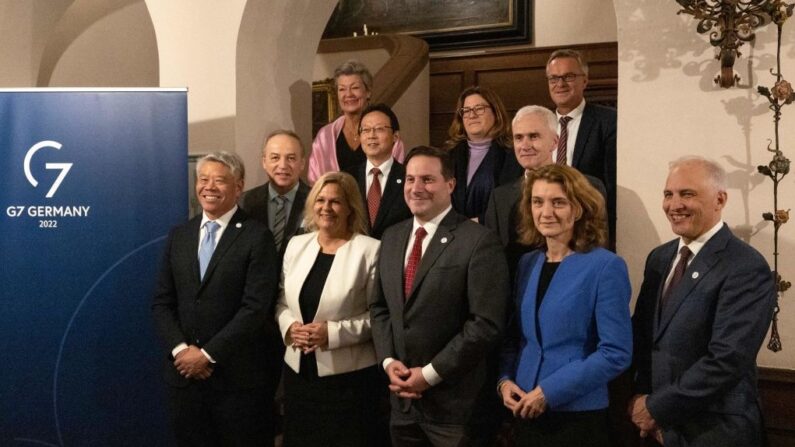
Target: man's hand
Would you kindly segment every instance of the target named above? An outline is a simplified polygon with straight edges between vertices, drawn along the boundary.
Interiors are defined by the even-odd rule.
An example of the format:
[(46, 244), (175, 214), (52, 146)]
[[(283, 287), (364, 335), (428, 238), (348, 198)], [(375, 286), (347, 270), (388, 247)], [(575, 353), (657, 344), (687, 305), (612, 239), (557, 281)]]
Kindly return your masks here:
[(212, 365), (200, 349), (196, 345), (192, 345), (178, 353), (175, 359), (174, 364), (180, 374), (189, 379), (194, 379), (203, 380), (209, 378), (212, 373)]
[(646, 400), (648, 395), (645, 394), (641, 395), (635, 395), (630, 402), (630, 406), (629, 411), (632, 422), (641, 430), (641, 436), (645, 437), (649, 435), (653, 435), (656, 437), (655, 432), (658, 427), (656, 422), (646, 407)]
[(386, 367), (385, 371), (390, 381), (389, 386), (390, 391), (396, 394), (400, 397), (414, 399), (418, 399), (422, 396), (418, 393), (410, 391), (411, 384), (407, 380), (411, 377), (411, 372), (400, 360), (394, 360)]
[(521, 397), (513, 412), (515, 417), (528, 418), (532, 419), (541, 415), (547, 409), (547, 404), (542, 390), (539, 385), (532, 390)]

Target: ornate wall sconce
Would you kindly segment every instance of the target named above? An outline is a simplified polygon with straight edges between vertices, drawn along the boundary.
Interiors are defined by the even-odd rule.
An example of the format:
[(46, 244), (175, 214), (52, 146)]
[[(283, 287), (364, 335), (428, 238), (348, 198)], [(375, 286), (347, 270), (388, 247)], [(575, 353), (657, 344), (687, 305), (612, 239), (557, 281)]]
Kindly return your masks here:
[(699, 34), (709, 33), (710, 43), (716, 47), (716, 57), (721, 63), (721, 71), (715, 78), (715, 82), (725, 88), (733, 87), (740, 78), (734, 73), (733, 68), (736, 58), (741, 55), (739, 49), (744, 43), (754, 39), (756, 28), (771, 22), (776, 22), (776, 18), (791, 16), (793, 5), (787, 5), (783, 0), (676, 0), (682, 8), (677, 14), (689, 14), (699, 21), (696, 29)]

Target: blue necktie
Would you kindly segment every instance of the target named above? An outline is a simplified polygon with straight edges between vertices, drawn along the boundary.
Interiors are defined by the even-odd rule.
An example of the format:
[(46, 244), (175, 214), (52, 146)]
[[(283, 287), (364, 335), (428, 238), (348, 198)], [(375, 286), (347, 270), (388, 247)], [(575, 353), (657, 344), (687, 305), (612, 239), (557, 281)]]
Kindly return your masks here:
[(214, 250), (215, 248), (215, 233), (220, 226), (219, 224), (214, 221), (209, 221), (205, 223), (205, 235), (201, 242), (199, 249), (200, 278), (203, 279)]

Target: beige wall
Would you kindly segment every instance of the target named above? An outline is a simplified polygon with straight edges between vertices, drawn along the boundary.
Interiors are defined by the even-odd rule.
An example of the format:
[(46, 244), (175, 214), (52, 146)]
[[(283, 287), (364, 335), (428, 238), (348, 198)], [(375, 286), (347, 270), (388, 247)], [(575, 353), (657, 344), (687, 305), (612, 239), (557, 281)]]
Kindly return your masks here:
[[(674, 238), (661, 209), (662, 191), (669, 161), (683, 155), (698, 154), (717, 160), (729, 173), (729, 200), (723, 216), (734, 232), (762, 252), (772, 264), (772, 226), (761, 218), (762, 213), (772, 209), (772, 182), (756, 173), (756, 166), (770, 162), (771, 156), (765, 149), (773, 135), (771, 114), (767, 108), (767, 100), (756, 93), (756, 84), (773, 85), (768, 70), (773, 66), (776, 30), (770, 26), (759, 32), (754, 45), (745, 45), (736, 65), (742, 80), (739, 88), (721, 89), (711, 82), (720, 67), (706, 38), (695, 33), (696, 22), (689, 16), (677, 15), (677, 3), (654, 0), (617, 0), (619, 59), (618, 211), (619, 253), (625, 257), (629, 265), (635, 292), (639, 288), (645, 256), (655, 245)], [(783, 299), (780, 320), (784, 350), (776, 355), (763, 347), (758, 357), (762, 366), (795, 368), (795, 303), (788, 291)], [(791, 223), (782, 227), (780, 234), (780, 270), (786, 280), (795, 281), (795, 226)], [(792, 79), (795, 75), (795, 26), (792, 21), (785, 28), (782, 71)], [(782, 121), (781, 146), (789, 157), (795, 156), (795, 107), (789, 106)], [(785, 177), (780, 189), (780, 208), (795, 208), (795, 176)]]
[[(765, 148), (772, 133), (770, 113), (753, 86), (761, 82), (770, 86), (775, 36), (770, 26), (758, 34), (755, 44), (745, 46), (736, 67), (743, 78), (740, 87), (726, 90), (713, 87), (712, 80), (718, 68), (705, 37), (696, 34), (693, 18), (676, 15), (677, 3), (645, 0), (537, 0), (535, 6), (533, 33), (535, 47), (619, 40), (619, 253), (627, 259), (635, 292), (640, 284), (644, 259), (651, 248), (673, 237), (659, 205), (669, 159), (696, 152), (718, 160), (730, 173), (729, 204), (723, 216), (732, 229), (771, 259), (771, 226), (759, 216), (772, 208), (771, 181), (756, 174), (756, 166), (771, 160)], [(212, 0), (150, 0), (145, 2), (157, 40), (157, 72), (161, 86), (188, 86), (192, 150), (234, 149), (244, 156), (250, 171), (249, 186), (263, 180), (257, 159), (262, 134), (276, 127), (295, 127), (308, 142), (311, 126), (305, 114), (310, 100), (317, 45), (324, 26), (336, 2), (332, 0), (226, 0), (222, 9)], [(107, 56), (103, 41), (117, 39), (123, 30), (133, 30), (144, 37), (147, 20), (139, 1), (108, 0), (101, 3), (107, 12), (83, 27), (67, 26), (74, 46), (63, 46), (53, 33), (70, 10), (92, 10), (96, 2), (57, 0), (0, 0), (0, 85), (6, 87), (36, 86), (43, 67), (63, 82), (91, 79), (97, 69), (89, 57), (96, 49)], [(782, 298), (781, 328), (785, 351), (775, 355), (763, 348), (758, 361), (765, 366), (795, 368), (795, 304), (789, 291)], [(795, 222), (783, 226), (780, 235), (781, 271), (785, 279), (795, 282)], [(795, 21), (784, 27), (783, 72), (795, 81)], [(795, 106), (788, 106), (782, 122), (782, 147), (792, 158), (795, 141)], [(795, 208), (795, 173), (781, 183), (781, 208)], [(149, 50), (135, 57), (149, 64), (149, 74), (154, 67)], [(114, 83), (111, 71), (102, 78)]]

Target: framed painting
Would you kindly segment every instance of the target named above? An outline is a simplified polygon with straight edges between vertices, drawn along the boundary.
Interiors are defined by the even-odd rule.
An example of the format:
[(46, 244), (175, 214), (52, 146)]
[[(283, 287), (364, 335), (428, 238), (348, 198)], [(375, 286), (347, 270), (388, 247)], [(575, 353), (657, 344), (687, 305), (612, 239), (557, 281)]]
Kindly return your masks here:
[(427, 41), (432, 51), (502, 45), (530, 43), (530, 18), (531, 4), (529, 0), (340, 0), (324, 32), (323, 38), (350, 37), (355, 33), (364, 34), (366, 26), (367, 33), (402, 33), (415, 35)]

